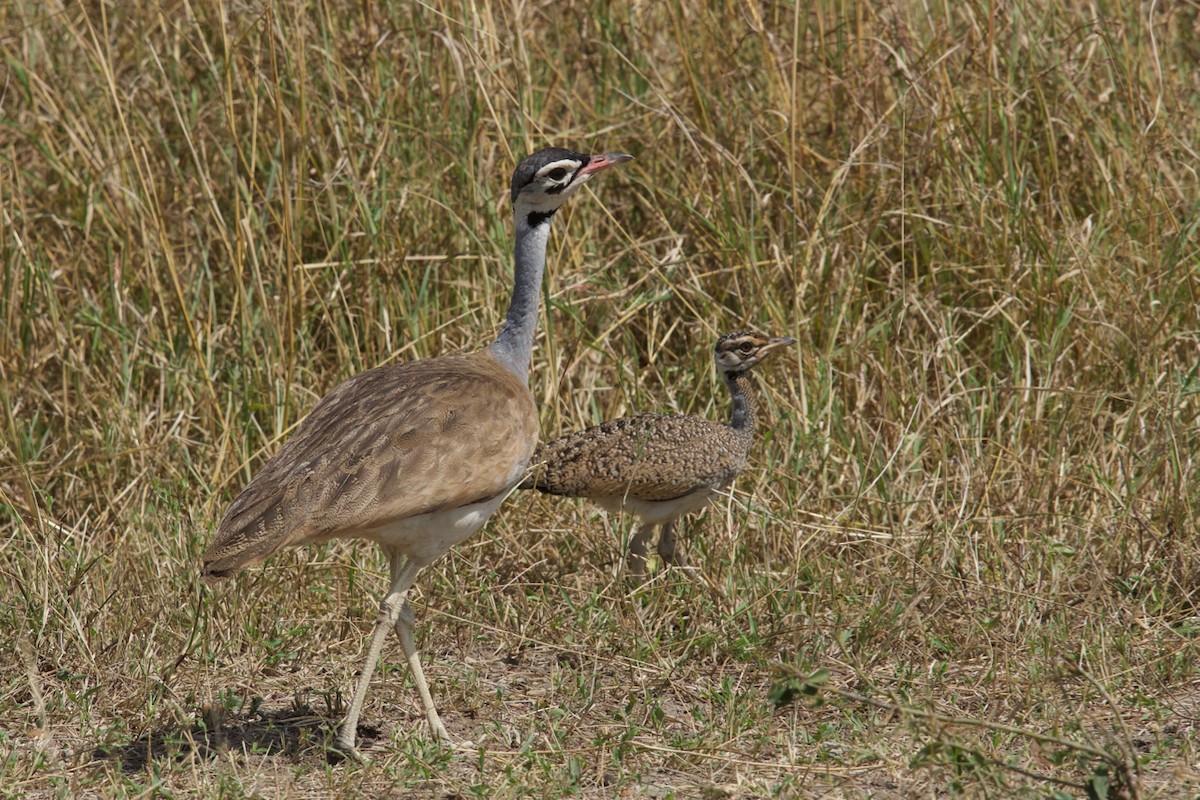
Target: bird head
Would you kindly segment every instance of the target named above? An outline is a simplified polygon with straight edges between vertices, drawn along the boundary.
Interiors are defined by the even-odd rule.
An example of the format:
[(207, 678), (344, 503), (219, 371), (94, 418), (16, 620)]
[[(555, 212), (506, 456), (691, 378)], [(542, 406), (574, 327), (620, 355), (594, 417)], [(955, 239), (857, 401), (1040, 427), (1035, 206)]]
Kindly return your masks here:
[(747, 371), (759, 363), (768, 354), (774, 350), (794, 344), (797, 340), (792, 337), (771, 337), (761, 332), (750, 330), (743, 330), (724, 335), (716, 343), (714, 355), (718, 371), (724, 374), (735, 374)]
[(526, 157), (517, 167), (512, 177), (511, 197), (516, 218), (532, 227), (548, 222), (554, 213), (581, 186), (594, 175), (612, 166), (633, 159), (631, 155), (619, 153), (587, 155), (561, 148), (546, 148)]

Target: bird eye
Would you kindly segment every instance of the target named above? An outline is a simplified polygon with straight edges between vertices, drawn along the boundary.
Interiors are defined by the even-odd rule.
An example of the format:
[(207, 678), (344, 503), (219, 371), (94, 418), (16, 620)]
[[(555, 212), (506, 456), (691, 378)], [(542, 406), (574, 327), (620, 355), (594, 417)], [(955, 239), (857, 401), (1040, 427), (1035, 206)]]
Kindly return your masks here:
[(750, 342), (742, 342), (738, 348), (741, 353), (746, 354), (750, 353), (753, 349), (753, 344)]
[(546, 177), (552, 181), (556, 182), (562, 180), (567, 174), (567, 170), (561, 167), (557, 167), (546, 174)]

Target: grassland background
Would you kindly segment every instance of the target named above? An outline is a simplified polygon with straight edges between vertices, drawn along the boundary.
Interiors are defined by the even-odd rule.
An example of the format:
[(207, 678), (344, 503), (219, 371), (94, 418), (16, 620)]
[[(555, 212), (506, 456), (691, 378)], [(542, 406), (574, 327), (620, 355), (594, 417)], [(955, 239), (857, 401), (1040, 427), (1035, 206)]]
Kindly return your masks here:
[[(783, 797), (1195, 797), (1200, 785), (1200, 557), (1198, 472), (1200, 11), (1195, 3), (768, 3), (446, 2), (11, 1), (0, 5), (0, 653), (0, 787), (8, 796)], [(371, 764), (326, 767), (322, 751), (353, 678), (387, 570), (372, 546), (336, 545), (283, 554), (227, 584), (200, 586), (197, 560), (225, 504), (326, 390), (371, 365), (479, 347), (497, 331), (509, 288), (512, 233), (505, 187), (516, 159), (545, 144), (634, 152), (635, 163), (595, 182), (554, 222), (544, 316), (530, 377), (547, 436), (637, 409), (727, 414), (709, 355), (716, 334), (748, 324), (801, 341), (757, 376), (768, 423), (736, 491), (683, 530), (691, 571), (664, 570), (632, 592), (619, 572), (628, 523), (574, 503), (522, 494), (509, 500), (481, 533), (423, 574), (415, 596), (424, 661), (450, 732), (480, 746), (456, 756), (430, 745), (394, 643), (364, 711)], [(821, 695), (776, 708), (769, 692), (826, 669)]]

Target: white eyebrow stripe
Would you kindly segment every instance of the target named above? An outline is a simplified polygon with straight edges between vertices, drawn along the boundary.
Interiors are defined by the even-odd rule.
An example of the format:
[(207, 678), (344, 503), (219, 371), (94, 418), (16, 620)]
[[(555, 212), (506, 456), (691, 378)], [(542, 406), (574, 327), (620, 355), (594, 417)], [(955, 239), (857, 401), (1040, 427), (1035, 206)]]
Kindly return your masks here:
[(563, 168), (572, 174), (582, 166), (582, 162), (574, 159), (563, 159), (546, 165), (536, 173), (536, 177), (542, 177), (557, 168)]

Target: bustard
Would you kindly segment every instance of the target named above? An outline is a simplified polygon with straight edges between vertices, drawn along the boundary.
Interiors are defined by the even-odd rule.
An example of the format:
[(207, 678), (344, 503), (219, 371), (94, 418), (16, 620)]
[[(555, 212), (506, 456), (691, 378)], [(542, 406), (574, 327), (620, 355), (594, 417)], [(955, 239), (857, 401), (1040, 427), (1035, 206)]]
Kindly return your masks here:
[(405, 596), (419, 571), (480, 528), (524, 474), (537, 445), (538, 417), (527, 385), (551, 217), (593, 175), (633, 157), (625, 154), (587, 155), (552, 147), (530, 155), (515, 170), (510, 187), (516, 234), (513, 292), (503, 328), (486, 350), (377, 367), (348, 379), (319, 401), (291, 438), (252, 479), (221, 519), (213, 543), (203, 555), (203, 575), (224, 578), (284, 547), (356, 536), (379, 542), (390, 562), (390, 580), (348, 711), (334, 742), (335, 752), (354, 758), (357, 726), (371, 678), (389, 629), (396, 629), (433, 736), (450, 740), (433, 703), (413, 639), (414, 614)]
[(715, 493), (727, 487), (742, 470), (754, 438), (755, 404), (750, 391), (748, 372), (772, 351), (796, 343), (793, 337), (771, 337), (756, 331), (743, 330), (722, 336), (715, 345), (715, 363), (732, 397), (731, 424), (716, 423), (702, 417), (660, 413), (646, 413), (612, 420), (584, 430), (567, 434), (540, 447), (533, 460), (539, 466), (519, 487), (557, 495), (590, 499), (608, 511), (627, 510), (641, 523), (630, 544), (629, 567), (637, 577), (644, 574), (647, 546), (655, 527), (662, 527), (656, 550), (665, 563), (677, 563), (673, 526), (678, 517), (705, 507)]

